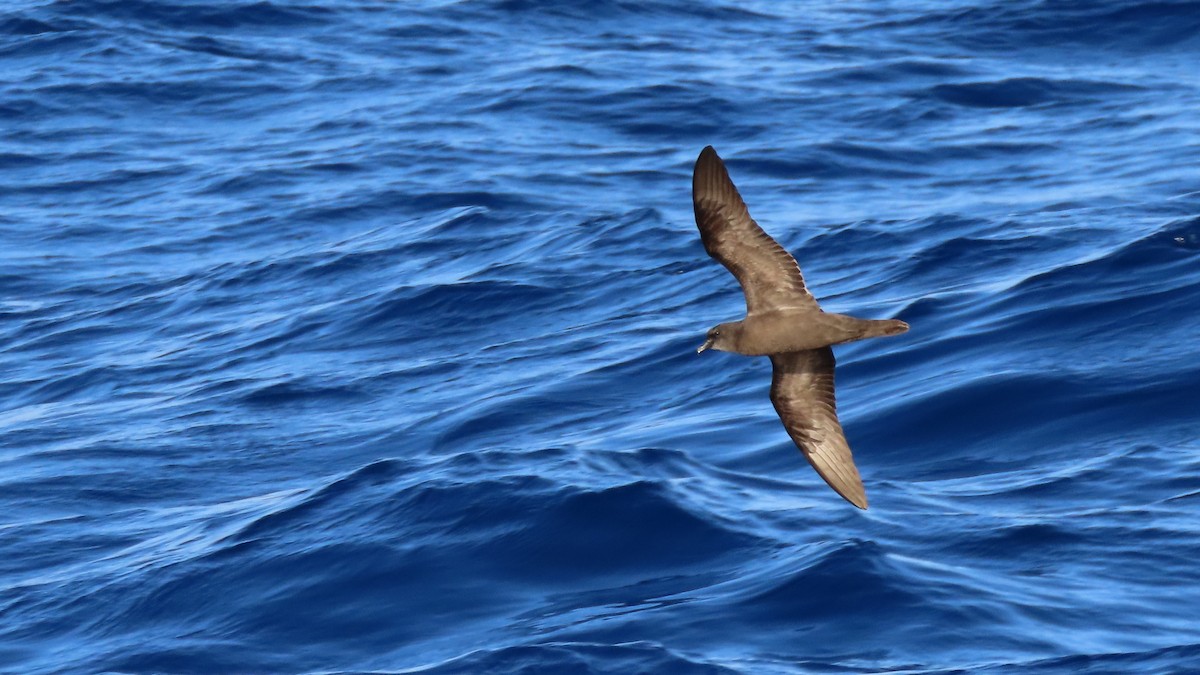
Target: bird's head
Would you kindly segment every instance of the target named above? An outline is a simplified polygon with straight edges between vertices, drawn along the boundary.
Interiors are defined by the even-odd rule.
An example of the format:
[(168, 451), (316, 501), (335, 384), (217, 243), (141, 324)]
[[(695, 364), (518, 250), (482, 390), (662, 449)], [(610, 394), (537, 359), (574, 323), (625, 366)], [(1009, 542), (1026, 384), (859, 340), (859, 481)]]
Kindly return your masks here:
[(735, 351), (734, 346), (735, 336), (738, 326), (730, 323), (720, 324), (710, 329), (707, 333), (705, 342), (697, 350), (697, 354), (711, 348), (720, 351)]

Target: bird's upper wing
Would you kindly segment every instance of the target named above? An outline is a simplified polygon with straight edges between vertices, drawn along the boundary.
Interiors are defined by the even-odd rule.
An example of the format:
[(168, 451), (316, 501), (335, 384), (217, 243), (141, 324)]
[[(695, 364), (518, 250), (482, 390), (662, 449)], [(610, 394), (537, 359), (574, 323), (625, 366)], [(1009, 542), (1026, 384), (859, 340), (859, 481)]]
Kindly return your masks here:
[(729, 270), (738, 280), (745, 296), (748, 314), (788, 308), (820, 310), (816, 300), (806, 288), (801, 272), (794, 258), (772, 238), (764, 232), (750, 216), (722, 161), (710, 145), (702, 151), (695, 164), (693, 178), (693, 197), (695, 216), (705, 250)]
[(834, 389), (835, 360), (830, 346), (817, 349), (770, 355), (773, 366), (773, 379), (770, 393), (771, 399), (789, 435), (822, 478), (841, 496), (859, 508), (867, 509), (867, 500), (864, 487), (837, 416)]

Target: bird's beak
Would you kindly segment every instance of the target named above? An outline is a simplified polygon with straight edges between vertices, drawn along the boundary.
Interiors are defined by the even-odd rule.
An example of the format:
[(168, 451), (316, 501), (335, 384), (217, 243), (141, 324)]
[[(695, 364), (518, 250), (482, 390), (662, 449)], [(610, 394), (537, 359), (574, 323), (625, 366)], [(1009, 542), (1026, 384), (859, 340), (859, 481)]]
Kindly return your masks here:
[(710, 348), (714, 341), (710, 338), (703, 344), (697, 349), (697, 354), (698, 354)]

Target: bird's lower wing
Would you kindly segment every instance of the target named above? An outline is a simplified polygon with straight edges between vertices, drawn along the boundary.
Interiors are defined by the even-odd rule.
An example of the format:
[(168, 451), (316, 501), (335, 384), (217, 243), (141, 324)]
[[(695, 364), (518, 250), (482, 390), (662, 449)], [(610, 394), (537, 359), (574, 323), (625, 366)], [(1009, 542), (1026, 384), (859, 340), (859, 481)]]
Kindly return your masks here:
[(770, 397), (789, 435), (818, 473), (838, 494), (859, 508), (867, 509), (865, 489), (837, 417), (834, 384), (835, 361), (831, 347), (772, 355), (773, 375)]

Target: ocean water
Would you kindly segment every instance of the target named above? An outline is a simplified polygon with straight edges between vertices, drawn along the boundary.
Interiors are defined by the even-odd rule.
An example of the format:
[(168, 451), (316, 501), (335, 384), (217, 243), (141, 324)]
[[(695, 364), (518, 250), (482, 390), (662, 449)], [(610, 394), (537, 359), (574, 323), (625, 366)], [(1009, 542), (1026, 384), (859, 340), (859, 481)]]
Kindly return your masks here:
[[(731, 2), (722, 0), (394, 1), (16, 0), (0, 7), (0, 673), (1198, 673), (1200, 668), (1200, 3), (1163, 1)], [(907, 335), (837, 347), (839, 409), (872, 503), (861, 513), (828, 489), (788, 440), (768, 399), (768, 361), (696, 350), (707, 328), (744, 311), (735, 280), (701, 249), (690, 206), (690, 166), (706, 144), (721, 152), (757, 220), (795, 255), (826, 310), (909, 321)]]

